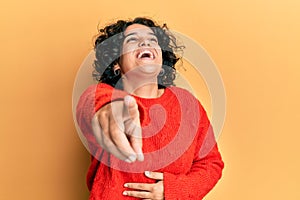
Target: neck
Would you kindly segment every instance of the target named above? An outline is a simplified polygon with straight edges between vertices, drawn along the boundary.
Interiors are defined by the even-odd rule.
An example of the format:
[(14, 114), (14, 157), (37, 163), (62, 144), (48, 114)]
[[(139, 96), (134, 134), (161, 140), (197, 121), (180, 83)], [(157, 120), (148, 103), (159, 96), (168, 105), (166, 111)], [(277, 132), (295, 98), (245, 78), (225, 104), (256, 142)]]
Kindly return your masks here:
[(159, 90), (158, 88), (157, 79), (156, 76), (154, 80), (145, 80), (147, 79), (141, 80), (141, 79), (136, 82), (130, 81), (129, 81), (125, 78), (123, 81), (124, 90), (129, 93), (143, 98), (156, 98), (160, 96), (163, 92), (163, 90)]
[(134, 95), (145, 98), (156, 98), (160, 96), (157, 84), (152, 84), (154, 85), (147, 85), (137, 89), (133, 92)]

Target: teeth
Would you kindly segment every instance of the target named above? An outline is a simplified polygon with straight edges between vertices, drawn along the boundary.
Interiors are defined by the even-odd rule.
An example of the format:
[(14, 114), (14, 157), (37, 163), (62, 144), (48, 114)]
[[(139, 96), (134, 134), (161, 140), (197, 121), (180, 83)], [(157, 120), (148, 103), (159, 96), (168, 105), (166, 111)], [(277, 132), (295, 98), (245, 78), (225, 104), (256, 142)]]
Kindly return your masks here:
[(138, 58), (143, 58), (141, 57), (145, 54), (150, 54), (150, 58), (153, 59), (154, 57), (153, 53), (151, 51), (147, 50), (143, 51), (138, 54)]

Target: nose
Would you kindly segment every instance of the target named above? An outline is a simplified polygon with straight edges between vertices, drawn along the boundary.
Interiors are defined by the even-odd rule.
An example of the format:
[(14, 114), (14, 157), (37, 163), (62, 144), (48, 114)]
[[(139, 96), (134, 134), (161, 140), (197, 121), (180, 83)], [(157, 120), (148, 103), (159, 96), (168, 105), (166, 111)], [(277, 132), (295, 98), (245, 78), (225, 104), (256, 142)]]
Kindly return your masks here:
[(145, 46), (150, 46), (151, 45), (149, 41), (146, 39), (142, 39), (139, 44), (140, 47)]

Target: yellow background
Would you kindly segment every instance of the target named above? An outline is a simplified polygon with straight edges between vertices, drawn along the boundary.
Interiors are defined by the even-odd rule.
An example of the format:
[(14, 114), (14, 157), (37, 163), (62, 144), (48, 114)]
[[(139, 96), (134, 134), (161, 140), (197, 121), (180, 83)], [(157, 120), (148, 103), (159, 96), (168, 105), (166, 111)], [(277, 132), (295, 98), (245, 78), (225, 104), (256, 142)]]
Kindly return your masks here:
[(12, 199), (75, 200), (87, 199), (88, 194), (85, 182), (85, 176), (89, 162), (89, 157), (76, 132), (72, 117), (72, 87), (79, 66), (92, 48), (92, 40), (98, 24), (102, 25), (116, 18), (125, 18), (139, 16), (150, 16), (162, 23), (167, 22), (170, 28), (190, 36), (205, 48), (218, 66), (224, 82), (227, 94), (227, 115), (223, 132), (219, 140), (219, 145), (226, 165), (222, 179), (205, 199), (209, 200), (300, 199), (299, 181), (300, 175), (299, 96), (300, 58), (300, 0), (255, 0), (251, 1), (223, 0), (209, 1), (203, 0), (169, 1), (154, 0), (150, 1), (131, 0), (125, 1), (86, 1), (30, 0), (24, 1), (1, 1), (0, 12), (0, 62), (1, 112), (0, 123), (0, 199)]

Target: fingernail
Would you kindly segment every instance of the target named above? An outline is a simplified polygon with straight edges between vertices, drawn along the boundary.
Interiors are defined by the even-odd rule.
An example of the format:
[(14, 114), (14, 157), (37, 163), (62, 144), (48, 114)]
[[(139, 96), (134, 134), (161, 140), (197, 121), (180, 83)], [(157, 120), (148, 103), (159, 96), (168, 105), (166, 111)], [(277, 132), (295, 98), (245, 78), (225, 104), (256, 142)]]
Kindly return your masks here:
[(124, 190), (123, 195), (127, 195), (129, 194), (125, 191)]
[(131, 155), (127, 158), (132, 162), (134, 162), (136, 160), (136, 156), (135, 155)]
[(144, 155), (141, 147), (137, 149), (137, 158), (139, 161), (143, 161), (144, 159)]
[(133, 162), (128, 158), (124, 160), (126, 161), (125, 162), (129, 163)]
[(150, 176), (150, 172), (149, 171), (145, 171), (145, 175), (148, 176)]
[(125, 182), (124, 187), (128, 187), (128, 184), (126, 183)]
[(144, 161), (144, 157), (143, 153), (138, 153), (137, 155), (137, 159), (140, 161)]
[(126, 105), (128, 105), (133, 101), (133, 97), (132, 97), (128, 95), (124, 97), (124, 101)]

